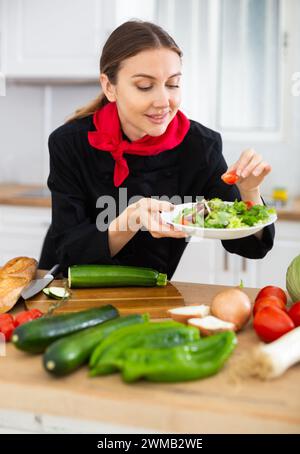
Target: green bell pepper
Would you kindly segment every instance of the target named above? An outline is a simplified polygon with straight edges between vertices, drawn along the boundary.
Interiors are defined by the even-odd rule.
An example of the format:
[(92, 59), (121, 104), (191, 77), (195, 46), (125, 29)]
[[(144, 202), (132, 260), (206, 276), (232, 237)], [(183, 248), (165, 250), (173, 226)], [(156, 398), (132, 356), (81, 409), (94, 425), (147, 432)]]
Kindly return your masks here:
[(122, 368), (122, 377), (125, 382), (133, 382), (141, 378), (156, 382), (174, 382), (198, 379), (210, 376), (217, 373), (222, 367), (234, 349), (237, 342), (236, 335), (231, 331), (218, 334), (187, 344), (164, 349), (154, 348), (135, 348), (127, 349), (124, 356)]
[(153, 348), (158, 348), (165, 349), (176, 345), (180, 345), (198, 340), (200, 336), (198, 328), (186, 326), (180, 323), (172, 321), (153, 323), (147, 322), (140, 326), (134, 325), (122, 328), (109, 335), (94, 351), (90, 360), (90, 368), (91, 366), (90, 376), (102, 375), (114, 372), (119, 369), (122, 369), (124, 355), (127, 349), (136, 347)]

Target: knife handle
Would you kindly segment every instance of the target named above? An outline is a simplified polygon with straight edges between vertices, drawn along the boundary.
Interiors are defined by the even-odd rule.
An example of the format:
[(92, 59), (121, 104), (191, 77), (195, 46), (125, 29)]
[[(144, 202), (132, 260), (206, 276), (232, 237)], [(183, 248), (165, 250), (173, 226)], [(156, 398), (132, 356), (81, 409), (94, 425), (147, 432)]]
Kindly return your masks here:
[(60, 265), (59, 264), (55, 264), (57, 265), (54, 265), (44, 277), (53, 277), (51, 276), (55, 277), (58, 273), (60, 269)]

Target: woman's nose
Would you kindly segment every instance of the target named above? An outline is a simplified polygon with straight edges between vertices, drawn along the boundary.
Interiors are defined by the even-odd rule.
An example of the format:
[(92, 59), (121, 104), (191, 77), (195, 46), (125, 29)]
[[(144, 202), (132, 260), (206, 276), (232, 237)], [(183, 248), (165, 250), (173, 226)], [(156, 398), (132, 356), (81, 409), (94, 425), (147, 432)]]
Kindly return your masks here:
[(157, 91), (153, 100), (153, 103), (152, 103), (155, 108), (165, 108), (169, 106), (170, 94), (165, 88), (164, 88), (157, 90)]

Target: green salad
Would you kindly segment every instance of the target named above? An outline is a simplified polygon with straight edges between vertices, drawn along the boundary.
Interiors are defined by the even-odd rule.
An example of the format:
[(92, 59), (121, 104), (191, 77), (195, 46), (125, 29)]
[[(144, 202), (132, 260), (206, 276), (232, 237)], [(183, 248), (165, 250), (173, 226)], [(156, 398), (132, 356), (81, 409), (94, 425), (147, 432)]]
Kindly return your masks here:
[(269, 219), (271, 214), (275, 214), (276, 212), (274, 208), (270, 208), (264, 205), (254, 205), (250, 202), (239, 201), (236, 199), (231, 205), (218, 198), (214, 198), (208, 201), (202, 200), (194, 203), (192, 207), (183, 209), (173, 220), (173, 223), (205, 228), (236, 228), (251, 227), (257, 225), (266, 223)]

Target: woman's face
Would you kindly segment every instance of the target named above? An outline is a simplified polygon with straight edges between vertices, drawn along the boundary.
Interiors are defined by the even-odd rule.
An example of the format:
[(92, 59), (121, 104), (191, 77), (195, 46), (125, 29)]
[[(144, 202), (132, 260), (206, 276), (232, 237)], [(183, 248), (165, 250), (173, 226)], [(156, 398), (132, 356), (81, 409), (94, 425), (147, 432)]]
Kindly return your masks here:
[(105, 74), (101, 74), (100, 80), (105, 94), (110, 101), (116, 101), (117, 107), (122, 129), (130, 140), (136, 140), (146, 135), (155, 136), (159, 136), (163, 134), (169, 124), (176, 114), (180, 105), (181, 97), (180, 79), (181, 73), (181, 59), (177, 53), (167, 48), (151, 49), (152, 50), (143, 51), (136, 55), (127, 59), (123, 62), (119, 71), (116, 85), (110, 84)]

